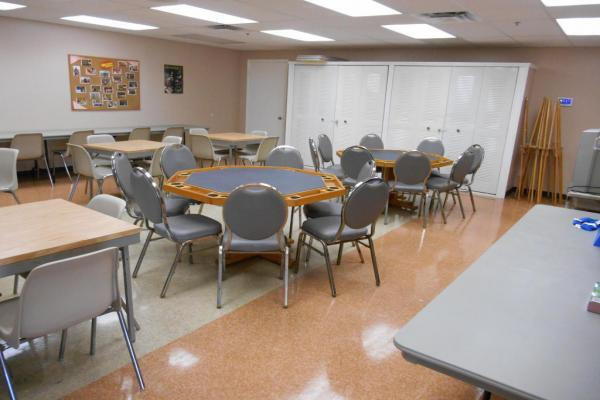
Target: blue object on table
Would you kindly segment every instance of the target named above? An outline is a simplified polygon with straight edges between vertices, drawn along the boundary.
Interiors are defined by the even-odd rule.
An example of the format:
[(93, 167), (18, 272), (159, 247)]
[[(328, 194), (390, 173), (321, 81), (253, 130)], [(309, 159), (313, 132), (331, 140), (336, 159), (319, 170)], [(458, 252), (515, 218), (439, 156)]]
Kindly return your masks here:
[(599, 247), (600, 247), (600, 230), (598, 230), (594, 241), (594, 246)]
[(588, 217), (584, 217), (580, 218), (574, 218), (572, 223), (576, 227), (583, 230), (590, 231), (595, 231), (599, 229), (600, 227), (600, 221), (596, 219)]

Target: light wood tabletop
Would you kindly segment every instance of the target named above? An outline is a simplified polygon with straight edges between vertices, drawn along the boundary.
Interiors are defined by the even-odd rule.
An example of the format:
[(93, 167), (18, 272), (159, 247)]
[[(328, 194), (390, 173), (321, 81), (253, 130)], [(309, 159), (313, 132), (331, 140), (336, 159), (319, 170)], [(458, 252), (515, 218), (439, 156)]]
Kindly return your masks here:
[(123, 141), (104, 143), (84, 144), (83, 147), (90, 151), (109, 153), (120, 152), (128, 155), (138, 153), (151, 153), (160, 148), (164, 147), (166, 144), (161, 142), (146, 140), (127, 140)]
[(0, 243), (0, 266), (33, 259), (132, 235), (139, 234), (140, 228), (132, 224), (62, 199), (51, 200), (28, 203), (4, 207), (0, 207), (0, 229), (3, 233)]
[(263, 140), (266, 136), (250, 134), (235, 132), (224, 132), (222, 133), (208, 133), (208, 137), (213, 141), (227, 142), (234, 143), (241, 143), (249, 141), (253, 142)]

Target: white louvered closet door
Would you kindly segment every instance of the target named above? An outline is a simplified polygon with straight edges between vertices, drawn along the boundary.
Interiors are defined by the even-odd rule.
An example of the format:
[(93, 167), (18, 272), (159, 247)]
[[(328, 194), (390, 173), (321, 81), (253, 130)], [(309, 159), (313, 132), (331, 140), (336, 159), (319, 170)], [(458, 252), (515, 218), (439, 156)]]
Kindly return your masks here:
[(476, 119), (479, 105), (484, 71), (484, 67), (453, 67), (450, 82), (445, 122), (442, 135), (442, 140), (444, 144), (446, 157), (454, 160), (458, 158), (473, 142)]
[(509, 123), (512, 111), (518, 72), (518, 67), (485, 67), (480, 103), (477, 115), (473, 142), (481, 145), (485, 151), (484, 161), (475, 179), (473, 190), (485, 193), (496, 194), (502, 166), (502, 160), (505, 149)]
[(404, 149), (414, 149), (422, 139), (433, 136), (440, 137), (443, 126), (451, 71), (450, 67), (397, 66), (395, 66), (394, 70), (388, 123), (385, 146), (389, 148)]
[(294, 69), (294, 78), (292, 102), (292, 124), (289, 144), (297, 148), (300, 152), (306, 165), (312, 165), (307, 139), (311, 137), (316, 140), (319, 134), (326, 134), (332, 139), (333, 133), (336, 98), (337, 76), (338, 66), (325, 66), (297, 65)]
[(381, 136), (383, 129), (383, 121), (385, 106), (388, 66), (340, 66), (338, 72), (337, 96), (333, 144), (335, 150), (344, 149), (350, 146), (359, 144), (360, 140), (364, 135), (374, 133)]

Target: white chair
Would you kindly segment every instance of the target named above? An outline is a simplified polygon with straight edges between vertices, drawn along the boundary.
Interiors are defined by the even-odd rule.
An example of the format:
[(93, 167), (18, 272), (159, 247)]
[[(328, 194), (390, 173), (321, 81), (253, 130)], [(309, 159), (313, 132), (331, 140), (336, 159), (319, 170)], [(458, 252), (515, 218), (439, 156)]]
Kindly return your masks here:
[(148, 126), (143, 128), (134, 128), (130, 134), (128, 140), (151, 140), (151, 130)]
[(52, 188), (54, 184), (44, 149), (44, 141), (42, 133), (28, 133), (24, 134), (16, 134), (11, 141), (10, 148), (19, 150), (17, 161), (23, 161), (30, 160), (34, 161), (34, 168), (38, 177), (39, 175), (38, 161), (42, 158), (46, 169)]
[(243, 164), (247, 161), (253, 164), (264, 164), (268, 155), (277, 145), (279, 137), (266, 137), (260, 144), (256, 153), (251, 155), (241, 155), (238, 157), (242, 162)]
[[(145, 385), (124, 320), (118, 282), (118, 249), (113, 247), (87, 254), (44, 264), (33, 269), (25, 283), (20, 296), (10, 298), (0, 302), (0, 337), (12, 348), (19, 349), (22, 340), (29, 340), (57, 332), (109, 312), (116, 312), (140, 389), (144, 391)], [(11, 400), (17, 398), (7, 363), (1, 350), (0, 362)]]
[(165, 131), (164, 130), (162, 142), (163, 141), (168, 137), (179, 137), (183, 140), (185, 133), (185, 128), (183, 127), (168, 127)]
[(20, 202), (16, 194), (18, 188), (17, 167), (17, 162), (19, 150), (18, 149), (0, 148), (0, 192), (6, 192), (11, 194), (16, 202), (20, 204)]
[[(156, 149), (151, 160), (144, 160), (144, 162), (147, 166), (147, 169), (152, 176), (159, 179), (162, 185), (163, 174), (160, 165), (160, 161), (162, 153), (165, 147), (160, 148)], [(168, 144), (181, 144), (184, 137), (174, 136), (166, 136), (162, 139), (162, 143)]]
[[(90, 144), (113, 143), (117, 140), (111, 135), (107, 134), (96, 134), (87, 136), (87, 143)], [(105, 154), (100, 154), (95, 153), (91, 154), (94, 165), (98, 165), (109, 166), (111, 165), (111, 155)]]
[[(248, 144), (241, 149), (240, 155), (252, 155), (257, 153), (259, 148), (260, 144)], [(268, 132), (265, 130), (254, 130), (250, 132), (250, 134), (260, 136), (268, 137)]]
[(110, 167), (94, 164), (91, 156), (86, 149), (78, 145), (68, 144), (73, 161), (74, 169), (77, 174), (75, 181), (72, 184), (68, 199), (70, 201), (75, 193), (81, 176), (83, 176), (90, 184), (90, 200), (93, 196), (93, 181), (97, 183), (100, 193), (102, 193), (104, 180), (112, 175), (112, 170)]
[[(73, 144), (82, 145), (87, 143), (87, 137), (94, 134), (94, 130), (87, 130), (85, 131), (79, 131), (73, 132), (69, 138), (68, 143)], [(66, 150), (56, 150), (53, 152), (53, 156), (60, 156), (64, 167), (70, 181), (72, 181), (72, 179), (68, 166), (66, 162), (67, 158), (70, 158), (70, 154), (67, 146)], [(56, 176), (56, 166), (53, 157), (52, 159), (53, 171), (53, 175)]]
[(198, 160), (200, 167), (202, 167), (204, 161), (211, 161), (211, 168), (215, 163), (220, 164), (222, 160), (227, 164), (229, 155), (229, 151), (224, 149), (218, 150), (214, 147), (209, 137), (201, 134), (191, 133), (189, 137), (190, 139), (190, 148), (196, 160)]

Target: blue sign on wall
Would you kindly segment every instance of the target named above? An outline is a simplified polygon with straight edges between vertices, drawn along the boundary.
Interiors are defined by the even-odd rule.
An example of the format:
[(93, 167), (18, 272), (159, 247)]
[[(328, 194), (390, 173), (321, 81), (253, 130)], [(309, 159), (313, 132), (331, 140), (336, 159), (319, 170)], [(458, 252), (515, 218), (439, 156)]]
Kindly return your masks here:
[(571, 107), (573, 104), (573, 98), (564, 97), (560, 97), (558, 98), (559, 104), (563, 107)]

